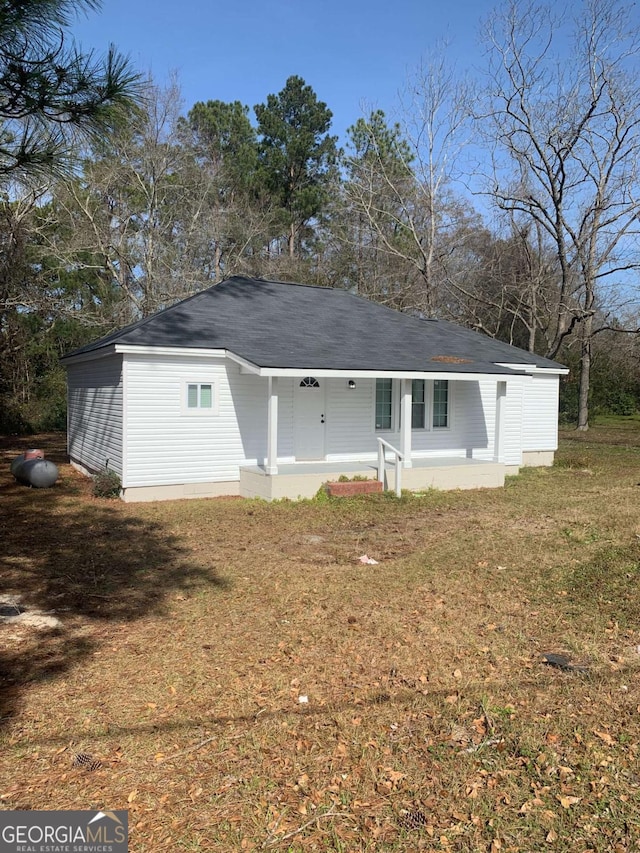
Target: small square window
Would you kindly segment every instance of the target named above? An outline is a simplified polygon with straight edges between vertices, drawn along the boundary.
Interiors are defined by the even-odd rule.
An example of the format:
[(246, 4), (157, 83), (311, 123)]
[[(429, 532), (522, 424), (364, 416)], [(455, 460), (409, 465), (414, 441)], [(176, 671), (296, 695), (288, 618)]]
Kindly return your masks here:
[(186, 383), (186, 412), (193, 414), (200, 414), (213, 413), (215, 406), (215, 389), (213, 383), (194, 383)]

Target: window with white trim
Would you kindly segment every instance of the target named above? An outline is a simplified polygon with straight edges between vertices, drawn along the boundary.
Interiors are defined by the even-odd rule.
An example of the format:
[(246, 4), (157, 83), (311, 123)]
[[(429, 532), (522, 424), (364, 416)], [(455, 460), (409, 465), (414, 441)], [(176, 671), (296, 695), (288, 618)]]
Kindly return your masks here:
[(440, 429), (449, 427), (449, 384), (448, 380), (434, 380), (433, 385), (433, 407), (432, 424), (434, 429)]
[(426, 406), (426, 384), (425, 380), (415, 378), (412, 382), (412, 398), (411, 411), (412, 429), (424, 429), (427, 423)]
[(190, 409), (212, 409), (213, 399), (211, 383), (189, 383), (187, 391), (187, 407)]
[(217, 414), (217, 387), (215, 383), (210, 381), (206, 382), (193, 382), (187, 380), (184, 385), (183, 412), (190, 415), (210, 415)]
[(376, 430), (384, 430), (388, 431), (392, 429), (393, 421), (393, 384), (392, 379), (380, 378), (376, 380), (375, 419), (375, 426)]
[[(450, 425), (450, 393), (448, 380), (435, 380), (413, 379), (411, 385), (411, 425), (413, 430), (448, 429)], [(375, 429), (381, 431), (397, 431), (401, 421), (399, 381), (380, 377), (376, 382), (375, 411)]]

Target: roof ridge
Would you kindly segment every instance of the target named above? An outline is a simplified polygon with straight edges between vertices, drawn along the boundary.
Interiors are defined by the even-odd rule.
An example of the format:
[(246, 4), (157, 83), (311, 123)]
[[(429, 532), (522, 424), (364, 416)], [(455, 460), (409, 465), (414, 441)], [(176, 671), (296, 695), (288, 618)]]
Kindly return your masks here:
[(262, 277), (250, 277), (234, 276), (229, 279), (226, 279), (227, 282), (233, 278), (244, 278), (245, 280), (257, 282), (263, 282), (269, 284), (279, 284), (327, 291), (334, 290), (334, 291), (347, 292), (344, 288), (338, 287), (315, 284), (311, 284), (300, 282), (291, 282), (278, 279), (270, 279)]

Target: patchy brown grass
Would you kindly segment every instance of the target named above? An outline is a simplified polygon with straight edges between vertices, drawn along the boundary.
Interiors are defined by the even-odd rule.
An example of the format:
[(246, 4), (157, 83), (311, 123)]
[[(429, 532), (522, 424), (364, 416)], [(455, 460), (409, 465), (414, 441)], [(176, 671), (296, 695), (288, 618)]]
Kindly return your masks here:
[[(416, 499), (380, 496), (302, 503), (207, 500), (135, 505), (91, 498), (87, 482), (66, 465), (58, 436), (40, 436), (36, 442), (61, 466), (61, 480), (53, 490), (30, 490), (12, 483), (7, 463), (33, 441), (3, 441), (0, 492), (2, 592), (21, 594), (24, 604), (57, 613), (63, 627), (46, 632), (0, 624), (1, 709), (0, 802), (4, 808), (129, 808), (131, 851), (398, 851), (638, 851), (639, 847), (640, 639), (640, 485), (640, 423), (611, 422), (584, 435), (566, 432), (555, 468), (525, 471), (502, 490), (430, 494)], [(542, 663), (544, 652), (562, 652), (589, 671), (565, 671)], [(76, 753), (88, 753), (102, 765), (93, 771), (72, 765)], [(380, 562), (375, 567), (357, 562), (365, 552)]]

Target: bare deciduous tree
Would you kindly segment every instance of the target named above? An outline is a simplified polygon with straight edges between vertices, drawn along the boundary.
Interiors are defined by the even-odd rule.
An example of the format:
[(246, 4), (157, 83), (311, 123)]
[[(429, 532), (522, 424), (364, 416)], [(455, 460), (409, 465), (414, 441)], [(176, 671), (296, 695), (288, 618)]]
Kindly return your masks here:
[(123, 298), (123, 312), (116, 322), (147, 316), (213, 281), (215, 239), (220, 223), (216, 222), (215, 187), (209, 172), (199, 167), (190, 148), (183, 144), (178, 128), (181, 103), (180, 89), (175, 81), (164, 90), (150, 83), (147, 87), (146, 112), (137, 122), (113, 137), (99, 150), (91, 152), (85, 161), (83, 174), (57, 188), (52, 215), (67, 226), (67, 232), (53, 232), (59, 242), (49, 247), (65, 262), (105, 272), (119, 288)]
[[(630, 9), (616, 0), (587, 0), (575, 21), (559, 20), (552, 8), (512, 0), (488, 22), (486, 33), (491, 52), (490, 103), (484, 116), (487, 136), (495, 142), (491, 195), (499, 207), (510, 214), (514, 222), (539, 229), (556, 255), (558, 275), (555, 321), (545, 354), (554, 358), (568, 337), (580, 337), (580, 384), (578, 429), (587, 430), (591, 355), (594, 335), (607, 326), (596, 319), (604, 310), (615, 311), (620, 301), (630, 299), (628, 275), (640, 267), (636, 251), (637, 221), (640, 210), (640, 94), (639, 75), (640, 45), (638, 29), (630, 24)], [(559, 38), (566, 49), (568, 31), (571, 51), (563, 53), (555, 48)]]
[(348, 175), (345, 185), (345, 195), (353, 226), (348, 238), (357, 250), (390, 259), (399, 292), (380, 293), (376, 297), (392, 301), (398, 307), (408, 307), (428, 315), (436, 314), (446, 298), (443, 293), (449, 285), (448, 278), (455, 266), (450, 261), (468, 234), (469, 207), (454, 190), (460, 153), (468, 140), (466, 88), (457, 81), (441, 55), (422, 66), (409, 82), (402, 100), (402, 122), (389, 127), (383, 113), (374, 111), (367, 120), (362, 119), (351, 129), (352, 149), (346, 161)]

